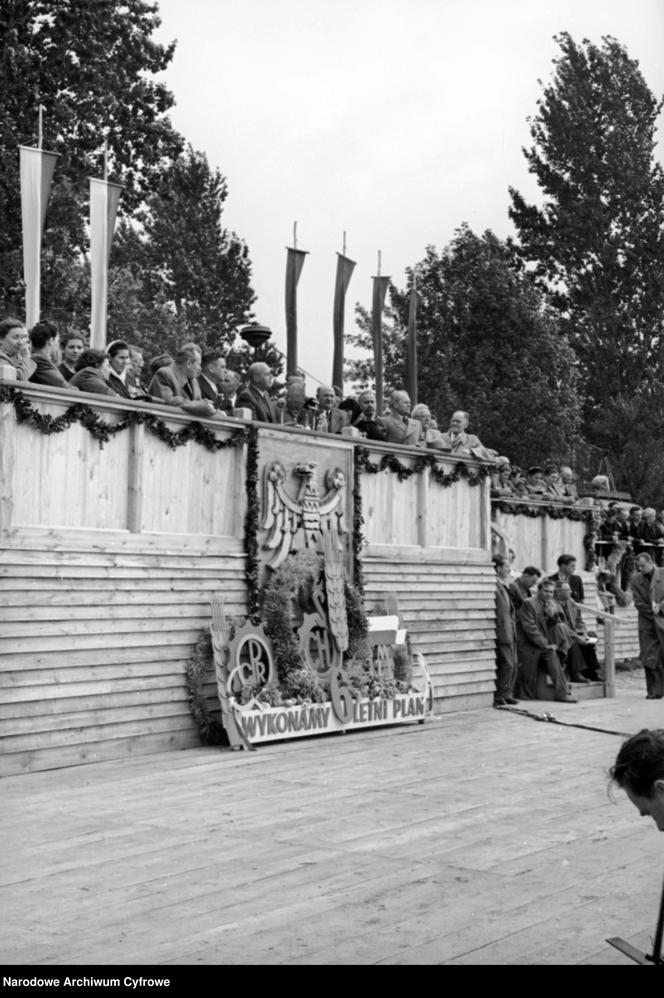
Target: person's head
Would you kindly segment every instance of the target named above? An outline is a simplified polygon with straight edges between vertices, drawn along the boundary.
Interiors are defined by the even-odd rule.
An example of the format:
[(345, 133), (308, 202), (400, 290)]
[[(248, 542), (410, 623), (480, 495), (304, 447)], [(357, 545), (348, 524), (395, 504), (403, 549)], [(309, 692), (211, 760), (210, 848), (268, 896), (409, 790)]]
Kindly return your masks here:
[(226, 369), (226, 361), (221, 351), (214, 349), (204, 351), (201, 358), (201, 368), (204, 375), (217, 386), (218, 386)]
[(643, 519), (645, 523), (649, 524), (653, 524), (656, 519), (656, 510), (651, 507), (646, 507), (643, 511)]
[(642, 518), (642, 509), (637, 506), (632, 506), (629, 511), (629, 516), (632, 521), (636, 523), (640, 522)]
[(559, 470), (560, 470), (560, 478), (563, 484), (571, 484), (575, 481), (575, 476), (573, 471), (571, 467), (567, 466), (561, 466)]
[(317, 388), (316, 395), (319, 409), (326, 412), (331, 411), (337, 404), (337, 397), (334, 390), (331, 386), (321, 385)]
[(107, 353), (110, 363), (111, 370), (116, 374), (120, 375), (130, 366), (130, 356), (129, 345), (123, 340), (114, 340), (107, 348)]
[(559, 482), (560, 476), (558, 468), (554, 465), (547, 465), (544, 469), (544, 478), (548, 483), (555, 484)]
[(81, 334), (72, 331), (68, 333), (61, 339), (62, 347), (62, 361), (71, 369), (75, 369), (77, 360), (85, 348), (85, 340)]
[(636, 567), (638, 572), (645, 575), (651, 575), (655, 566), (652, 558), (650, 554), (646, 552), (643, 552), (638, 555), (636, 559)]
[(25, 337), (27, 333), (24, 324), (14, 317), (9, 317), (0, 322), (0, 348), (10, 357), (17, 355), (25, 341)]
[(30, 332), (30, 338), (33, 351), (45, 354), (52, 362), (56, 364), (60, 362), (60, 349), (58, 339), (58, 331), (54, 324), (48, 321), (44, 320), (37, 323)]
[(108, 378), (110, 371), (110, 365), (109, 358), (105, 351), (91, 348), (86, 348), (80, 355), (76, 364), (76, 370), (77, 372), (86, 368), (92, 368), (97, 369), (104, 380)]
[(390, 400), (390, 404), (393, 412), (401, 416), (409, 416), (411, 409), (411, 401), (407, 392), (402, 390), (395, 390), (391, 393)]
[(366, 418), (371, 420), (375, 419), (377, 410), (376, 405), (376, 397), (374, 392), (368, 389), (361, 392), (357, 398), (357, 403), (360, 409)]
[(180, 370), (183, 375), (190, 379), (198, 376), (201, 372), (201, 352), (199, 347), (195, 344), (191, 343), (187, 343), (177, 349), (174, 359), (174, 366)]
[(174, 359), (171, 354), (165, 353), (152, 359), (149, 366), (150, 373), (153, 377), (156, 371), (164, 367), (170, 366), (174, 363)]
[(553, 581), (546, 579), (541, 579), (537, 586), (537, 594), (540, 600), (545, 603), (551, 602), (554, 599), (555, 585)]
[(468, 412), (459, 410), (453, 413), (450, 420), (450, 432), (457, 434), (465, 431), (469, 422), (469, 416)]
[(218, 383), (219, 392), (227, 399), (231, 399), (237, 392), (240, 384), (240, 379), (236, 372), (225, 369)]
[(609, 772), (612, 781), (626, 792), (629, 799), (638, 810), (641, 816), (653, 818), (659, 831), (664, 831), (664, 729), (643, 729), (623, 743)]
[(527, 472), (527, 480), (529, 484), (541, 483), (543, 480), (544, 472), (542, 468), (538, 466), (531, 466)]
[(608, 476), (602, 475), (596, 475), (591, 481), (591, 488), (593, 492), (608, 492), (610, 483), (609, 482)]
[(576, 566), (576, 559), (574, 555), (568, 554), (563, 554), (558, 557), (557, 562), (558, 570), (561, 578), (566, 578), (575, 573)]
[(497, 575), (501, 580), (505, 580), (510, 577), (511, 564), (510, 559), (506, 556), (494, 556), (493, 561), (494, 567)]
[(429, 407), (422, 403), (418, 403), (412, 408), (411, 417), (421, 423), (424, 429), (426, 429), (430, 427), (432, 423), (432, 416)]
[(130, 362), (130, 366), (136, 377), (140, 379), (145, 363), (142, 351), (137, 347), (129, 344)]
[(263, 392), (267, 392), (273, 384), (274, 376), (269, 366), (263, 362), (253, 362), (248, 369), (248, 378), (251, 385), (259, 390)]
[(571, 588), (568, 582), (559, 581), (555, 587), (555, 599), (562, 603), (565, 603), (571, 599)]
[(540, 570), (534, 566), (530, 565), (522, 569), (521, 579), (528, 589), (532, 589), (538, 581), (542, 574)]

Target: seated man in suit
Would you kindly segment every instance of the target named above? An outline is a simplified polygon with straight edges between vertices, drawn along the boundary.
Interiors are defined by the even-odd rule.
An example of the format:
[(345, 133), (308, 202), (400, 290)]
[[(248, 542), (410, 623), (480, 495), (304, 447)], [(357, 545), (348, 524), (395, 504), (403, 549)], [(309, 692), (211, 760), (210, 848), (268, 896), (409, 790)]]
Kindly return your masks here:
[(411, 415), (413, 419), (419, 422), (421, 426), (421, 430), (419, 442), (420, 446), (441, 450), (447, 449), (444, 444), (442, 435), (438, 429), (429, 409), (425, 404), (419, 403), (414, 406)]
[(566, 664), (570, 677), (576, 682), (596, 681), (600, 679), (599, 666), (595, 649), (595, 643), (590, 639), (588, 630), (582, 616), (582, 612), (575, 604), (572, 598), (571, 587), (567, 581), (559, 581), (555, 587), (555, 598), (561, 610), (568, 633), (568, 640), (574, 644), (566, 652)]
[(201, 369), (201, 351), (195, 344), (187, 343), (177, 350), (173, 364), (157, 369), (151, 382), (149, 391), (154, 400), (169, 405), (178, 407), (194, 415), (205, 417), (213, 416), (216, 410), (209, 400), (203, 400), (197, 379)]
[(469, 412), (459, 410), (452, 414), (448, 431), (441, 435), (446, 449), (460, 456), (470, 456), (484, 458), (488, 456), (486, 450), (481, 443), (478, 437), (467, 432), (469, 421)]
[(338, 400), (336, 394), (331, 386), (321, 385), (316, 390), (316, 397), (318, 408), (315, 415), (314, 427), (317, 431), (340, 434), (343, 428), (349, 425), (350, 417), (347, 411), (338, 408)]
[(418, 444), (422, 430), (421, 422), (410, 418), (411, 406), (411, 401), (407, 392), (402, 390), (394, 390), (391, 394), (390, 401), (391, 413), (379, 418), (379, 422), (386, 428), (386, 441), (392, 443), (412, 446)]
[(57, 330), (53, 324), (47, 321), (40, 321), (31, 329), (30, 338), (32, 346), (32, 360), (36, 363), (36, 368), (29, 379), (33, 383), (63, 388), (68, 387), (68, 383), (57, 366), (60, 362), (61, 356)]
[(214, 349), (210, 349), (203, 352), (201, 360), (201, 372), (198, 376), (198, 383), (202, 398), (211, 401), (217, 411), (224, 407), (224, 399), (221, 393), (221, 384), (226, 371), (226, 362), (221, 351)]
[(279, 423), (280, 419), (276, 404), (268, 394), (274, 380), (273, 372), (265, 362), (254, 362), (247, 371), (248, 384), (238, 392), (235, 407), (251, 409), (253, 420), (270, 423)]
[(131, 381), (130, 374), (131, 362), (129, 344), (123, 340), (116, 340), (107, 346), (106, 350), (110, 363), (110, 371), (108, 381), (110, 387), (119, 395), (124, 398), (132, 398), (130, 387)]
[(558, 615), (558, 608), (554, 600), (554, 583), (548, 579), (542, 579), (538, 584), (536, 595), (524, 600), (518, 612), (517, 639), (521, 696), (528, 699), (537, 699), (537, 676), (540, 665), (548, 674), (553, 681), (555, 701), (575, 703), (576, 699), (569, 696), (565, 678), (558, 655), (558, 644), (551, 638), (550, 627)]

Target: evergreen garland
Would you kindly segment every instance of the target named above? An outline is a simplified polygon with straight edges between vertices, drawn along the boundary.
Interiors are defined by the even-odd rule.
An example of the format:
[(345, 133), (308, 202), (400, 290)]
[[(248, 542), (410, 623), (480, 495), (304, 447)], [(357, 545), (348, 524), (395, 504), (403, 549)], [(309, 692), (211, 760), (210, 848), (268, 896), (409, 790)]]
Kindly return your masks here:
[(439, 466), (441, 458), (428, 453), (417, 457), (411, 467), (406, 466), (393, 454), (384, 454), (378, 463), (370, 460), (370, 452), (367, 448), (359, 446), (355, 450), (355, 457), (356, 467), (371, 474), (377, 474), (386, 470), (396, 475), (400, 481), (408, 480), (412, 475), (420, 474), (430, 468), (432, 480), (446, 489), (465, 478), (471, 486), (477, 486), (491, 474), (488, 467), (483, 466), (476, 470), (461, 462), (458, 463), (452, 472), (447, 473)]
[(0, 403), (13, 403), (19, 422), (28, 422), (40, 432), (46, 435), (63, 432), (76, 422), (85, 427), (102, 448), (114, 436), (135, 425), (143, 425), (170, 448), (175, 449), (193, 441), (213, 452), (228, 448), (236, 448), (246, 443), (248, 434), (244, 427), (236, 430), (225, 440), (216, 439), (215, 433), (198, 421), (192, 421), (177, 432), (171, 431), (163, 420), (154, 413), (141, 410), (131, 410), (115, 424), (104, 421), (96, 411), (89, 406), (78, 402), (72, 405), (60, 416), (54, 417), (35, 408), (20, 390), (12, 386), (0, 386)]
[(258, 539), (259, 510), (258, 479), (259, 456), (258, 433), (256, 427), (252, 425), (248, 432), (246, 464), (246, 485), (247, 507), (245, 522), (244, 544), (246, 557), (245, 566), (245, 575), (248, 591), (248, 615), (254, 622), (258, 622), (259, 604), (259, 577), (260, 565)]
[(214, 677), (214, 666), (210, 631), (203, 630), (200, 634), (191, 657), (186, 664), (185, 675), (186, 688), (189, 696), (190, 709), (204, 743), (212, 745), (229, 745), (229, 741), (220, 719), (213, 714), (209, 707), (203, 689), (205, 682)]
[(492, 501), (493, 507), (505, 513), (513, 515), (522, 515), (534, 518), (548, 516), (553, 519), (568, 519), (572, 521), (587, 521), (592, 524), (597, 518), (597, 514), (594, 508), (582, 508), (551, 504), (531, 505), (527, 503), (513, 502), (509, 500), (500, 499)]

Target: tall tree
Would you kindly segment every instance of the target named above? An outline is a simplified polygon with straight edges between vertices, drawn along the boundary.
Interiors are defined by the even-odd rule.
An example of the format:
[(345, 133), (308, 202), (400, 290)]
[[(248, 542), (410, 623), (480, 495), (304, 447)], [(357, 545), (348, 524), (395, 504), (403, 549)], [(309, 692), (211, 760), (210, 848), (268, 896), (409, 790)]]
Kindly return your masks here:
[(206, 156), (189, 146), (162, 174), (155, 190), (147, 199), (139, 225), (126, 222), (119, 227), (113, 250), (112, 272), (116, 279), (114, 301), (116, 306), (108, 320), (115, 335), (127, 335), (132, 324), (146, 347), (155, 352), (171, 349), (185, 338), (194, 339), (202, 345), (227, 346), (233, 341), (236, 327), (251, 320), (255, 296), (251, 284), (251, 267), (247, 246), (237, 235), (223, 227), (222, 216), (228, 185), (219, 170), (211, 170)]
[(555, 37), (560, 49), (551, 83), (544, 88), (531, 127), (532, 147), (524, 152), (531, 173), (536, 177), (544, 198), (542, 208), (529, 203), (512, 187), (510, 215), (518, 232), (517, 252), (524, 263), (533, 269), (552, 304), (560, 314), (564, 329), (580, 360), (588, 402), (587, 417), (590, 425), (597, 420), (596, 407), (636, 391), (649, 367), (660, 377), (664, 372), (664, 172), (654, 158), (655, 132), (662, 103), (652, 95), (637, 64), (615, 38), (603, 37), (600, 47), (585, 39), (578, 45), (566, 32)]
[(167, 114), (175, 100), (158, 76), (171, 62), (175, 45), (162, 46), (151, 37), (160, 23), (157, 3), (146, 0), (76, 0), (56, 4), (51, 0), (4, 0), (0, 5), (0, 36), (2, 40), (0, 104), (0, 137), (3, 153), (0, 163), (0, 306), (5, 310), (23, 310), (20, 200), (19, 195), (19, 145), (36, 145), (39, 104), (44, 106), (44, 147), (60, 154), (45, 230), (42, 276), (42, 308), (45, 313), (65, 318), (83, 307), (67, 272), (78, 265), (86, 243), (88, 176), (102, 175), (102, 144), (107, 138), (112, 178), (124, 186), (119, 211), (129, 215), (139, 207), (164, 168), (182, 150), (183, 139), (172, 127)]
[[(510, 249), (488, 230), (481, 238), (464, 225), (441, 253), (428, 246), (425, 258), (410, 271), (406, 290), (391, 289), (391, 303), (395, 320), (388, 334), (386, 377), (394, 388), (402, 384), (405, 374), (405, 340), (412, 275), (415, 271), (420, 302), (418, 309), (418, 394), (446, 429), (452, 411), (461, 408), (470, 412), (472, 427), (486, 445), (522, 464), (551, 459), (570, 459), (577, 441), (580, 413), (577, 369), (574, 354), (528, 273), (520, 273), (512, 266)], [(350, 362), (349, 374), (361, 377), (372, 373), (369, 361)], [(369, 346), (369, 336), (364, 333), (355, 345)]]

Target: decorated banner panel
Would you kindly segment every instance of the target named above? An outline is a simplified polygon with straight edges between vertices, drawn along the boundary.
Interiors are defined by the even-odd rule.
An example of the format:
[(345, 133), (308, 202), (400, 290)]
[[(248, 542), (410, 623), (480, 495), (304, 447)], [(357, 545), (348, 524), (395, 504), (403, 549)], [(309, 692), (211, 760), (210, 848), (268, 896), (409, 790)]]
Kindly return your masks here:
[(58, 154), (36, 148), (20, 146), (20, 182), (22, 219), (26, 325), (29, 330), (40, 320), (40, 290), (42, 234), (50, 195), (52, 180)]
[(293, 248), (287, 248), (287, 258), (285, 292), (285, 303), (287, 338), (287, 375), (295, 375), (298, 370), (297, 354), (298, 350), (297, 339), (297, 287), (307, 252)]
[(91, 274), (91, 347), (104, 350), (106, 343), (107, 304), (108, 288), (108, 269), (112, 240), (120, 194), (123, 187), (105, 180), (90, 178), (90, 252)]
[(323, 537), (328, 534), (334, 539), (346, 577), (350, 578), (352, 570), (351, 543), (352, 522), (353, 446), (340, 438), (328, 438), (323, 449), (312, 432), (310, 440), (301, 433), (286, 437), (281, 433), (260, 430), (258, 481), (260, 504), (258, 527), (258, 544), (261, 584), (267, 580), (266, 572), (273, 571), (282, 565), (287, 556), (305, 550), (322, 552)]

